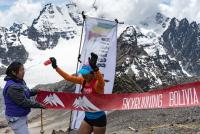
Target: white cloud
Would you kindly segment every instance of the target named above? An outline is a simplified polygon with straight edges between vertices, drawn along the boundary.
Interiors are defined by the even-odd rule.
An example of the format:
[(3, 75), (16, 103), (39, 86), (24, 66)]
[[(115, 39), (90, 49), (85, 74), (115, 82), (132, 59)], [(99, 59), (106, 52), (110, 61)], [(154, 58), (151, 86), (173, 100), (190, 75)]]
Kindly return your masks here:
[(199, 11), (200, 4), (199, 0), (171, 0), (171, 1), (170, 5), (161, 5), (160, 8), (161, 6), (161, 11), (167, 16), (172, 17), (170, 18), (175, 17), (179, 19), (179, 20), (185, 18), (189, 19), (190, 23), (191, 21), (195, 21), (200, 22), (200, 9)]
[(41, 2), (32, 3), (34, 2), (31, 0), (18, 0), (13, 3), (13, 4), (8, 10), (0, 12), (0, 16), (1, 20), (0, 22), (0, 26), (10, 27), (13, 23), (14, 22), (20, 23), (24, 23), (28, 25), (32, 25), (31, 24), (34, 18), (36, 18), (39, 14), (40, 10), (42, 9), (42, 5)]
[[(185, 18), (186, 17), (191, 23), (191, 21), (195, 21), (200, 22), (200, 4), (199, 0), (151, 0), (153, 1), (145, 0), (96, 0), (95, 6), (96, 4), (98, 7), (97, 11), (91, 10), (92, 5), (95, 0), (87, 0), (87, 4), (84, 0), (77, 0), (78, 6), (81, 10), (86, 11), (86, 14), (101, 17), (103, 16), (107, 18), (112, 19), (116, 18), (121, 21), (124, 21), (125, 23), (132, 24), (138, 23), (140, 21), (145, 19), (146, 17), (154, 15), (155, 13), (159, 11), (165, 15), (170, 18), (175, 17), (179, 19)], [(168, 4), (166, 4), (162, 3), (164, 2)]]
[(99, 17), (103, 17), (101, 16), (111, 19), (115, 19), (116, 17), (119, 21), (123, 21), (127, 23), (136, 23), (142, 20), (146, 17), (154, 14), (159, 11), (159, 4), (162, 3), (162, 0), (151, 0), (153, 1), (145, 0), (96, 0), (95, 6), (96, 4), (98, 8), (97, 11), (91, 10), (94, 0), (87, 0), (87, 4), (85, 1), (86, 0), (77, 0), (77, 4), (80, 9), (81, 10), (86, 11), (86, 14), (92, 15), (96, 15)]
[[(87, 15), (98, 17), (104, 17), (108, 19), (114, 20), (116, 17), (119, 21), (123, 21), (127, 24), (136, 24), (141, 21), (145, 19), (146, 17), (154, 15), (155, 13), (159, 11), (169, 17), (177, 17), (179, 20), (185, 17), (192, 21), (196, 21), (200, 22), (200, 9), (199, 11), (200, 4), (199, 0), (172, 0), (169, 2), (167, 2), (171, 4), (163, 4), (163, 0), (151, 0), (153, 1), (145, 0), (96, 0), (95, 5), (98, 7), (96, 11), (91, 8), (95, 0), (87, 0), (87, 2), (84, 0), (71, 0), (72, 1), (76, 2), (81, 11), (85, 11)], [(55, 4), (62, 5), (69, 2), (70, 0), (56, 0), (58, 1), (48, 0), (16, 0), (8, 10), (4, 11), (0, 11), (0, 16), (1, 20), (0, 22), (0, 26), (4, 26), (9, 27), (15, 22), (20, 23), (25, 23), (30, 26), (33, 20), (38, 17), (39, 13), (47, 2), (51, 2)], [(166, 0), (164, 1), (170, 1)]]

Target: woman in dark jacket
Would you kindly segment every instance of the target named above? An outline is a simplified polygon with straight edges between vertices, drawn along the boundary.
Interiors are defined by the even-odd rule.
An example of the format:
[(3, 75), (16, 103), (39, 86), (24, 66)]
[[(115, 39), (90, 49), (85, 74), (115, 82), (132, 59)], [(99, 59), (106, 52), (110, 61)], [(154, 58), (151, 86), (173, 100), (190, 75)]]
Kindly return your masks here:
[(8, 125), (11, 127), (15, 134), (29, 134), (27, 120), (27, 116), (30, 112), (32, 107), (33, 108), (42, 108), (44, 107), (40, 104), (30, 99), (31, 96), (35, 96), (37, 94), (37, 90), (35, 90), (31, 91), (26, 85), (25, 81), (23, 80), (24, 76), (25, 73), (23, 64), (22, 64), (19, 62), (12, 62), (8, 67), (6, 71), (6, 77), (3, 79), (7, 82), (6, 83), (4, 87), (3, 92), (5, 107), (5, 112), (6, 118), (8, 122)]

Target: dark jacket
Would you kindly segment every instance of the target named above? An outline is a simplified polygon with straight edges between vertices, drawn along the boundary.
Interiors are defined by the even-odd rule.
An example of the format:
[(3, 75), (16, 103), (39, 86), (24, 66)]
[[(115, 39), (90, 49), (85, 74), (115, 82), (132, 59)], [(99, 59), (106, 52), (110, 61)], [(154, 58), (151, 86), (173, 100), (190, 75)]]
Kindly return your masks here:
[(25, 116), (30, 112), (30, 108), (40, 108), (43, 106), (31, 100), (30, 97), (36, 95), (37, 93), (36, 91), (32, 91), (27, 87), (25, 82), (22, 80), (17, 80), (16, 78), (8, 76), (6, 76), (4, 80), (6, 81), (6, 84), (3, 90), (4, 101), (5, 103), (5, 114), (8, 116), (16, 117)]

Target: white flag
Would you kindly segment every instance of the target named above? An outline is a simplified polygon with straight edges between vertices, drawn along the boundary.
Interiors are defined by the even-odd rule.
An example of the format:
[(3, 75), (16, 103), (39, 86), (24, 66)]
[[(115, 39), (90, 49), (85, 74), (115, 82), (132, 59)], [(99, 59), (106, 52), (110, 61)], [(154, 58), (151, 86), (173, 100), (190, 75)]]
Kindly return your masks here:
[[(104, 77), (105, 83), (104, 93), (107, 94), (112, 93), (115, 75), (116, 60), (117, 42), (117, 24), (115, 21), (111, 21), (94, 18), (86, 17), (85, 22), (85, 37), (81, 53), (81, 60), (82, 62), (79, 69), (81, 68), (83, 64), (88, 64), (88, 56), (89, 58), (92, 51), (98, 55), (97, 67), (98, 66), (100, 70)], [(73, 111), (72, 114), (72, 118), (71, 129), (78, 129), (84, 117), (84, 112), (80, 111)], [(81, 86), (77, 84), (76, 89), (76, 93), (80, 93)]]

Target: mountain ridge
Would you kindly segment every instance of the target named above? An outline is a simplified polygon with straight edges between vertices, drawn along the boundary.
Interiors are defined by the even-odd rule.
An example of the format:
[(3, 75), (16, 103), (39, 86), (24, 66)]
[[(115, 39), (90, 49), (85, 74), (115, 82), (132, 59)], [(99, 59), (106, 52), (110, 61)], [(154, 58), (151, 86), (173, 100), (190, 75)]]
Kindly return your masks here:
[[(118, 38), (117, 56), (116, 80), (115, 85), (121, 82), (129, 88), (126, 90), (132, 92), (131, 88), (137, 87), (146, 91), (150, 89), (165, 85), (172, 85), (182, 78), (189, 78), (192, 76), (197, 76), (199, 73), (198, 67), (200, 66), (194, 63), (200, 63), (199, 58), (198, 50), (194, 48), (199, 46), (200, 39), (199, 35), (200, 27), (196, 22), (189, 23), (187, 19), (185, 18), (179, 21), (178, 19), (174, 18), (171, 19), (158, 12), (156, 14), (146, 18), (137, 25), (128, 26), (123, 31)], [(78, 34), (77, 28), (79, 28), (82, 24), (81, 14), (77, 10), (75, 5), (67, 5), (60, 7), (50, 3), (45, 5), (36, 19), (34, 19), (31, 26), (27, 26), (24, 24), (18, 24), (14, 23), (9, 29), (2, 27), (0, 31), (5, 31), (8, 33), (1, 32), (0, 45), (0, 51), (3, 51), (2, 56), (0, 56), (2, 65), (5, 66), (17, 59), (22, 59), (22, 63), (27, 63), (34, 59), (28, 55), (32, 55), (30, 49), (28, 53), (23, 45), (20, 40), (21, 37), (28, 38), (23, 41), (32, 40), (34, 46), (35, 45), (38, 52), (46, 51), (53, 50), (57, 47), (60, 39), (68, 41), (69, 40), (73, 40)], [(19, 42), (20, 52), (16, 51), (16, 47), (12, 46), (10, 51), (15, 48), (15, 50), (8, 56), (5, 47), (9, 46), (9, 42), (2, 39), (4, 36), (11, 34), (10, 38)], [(192, 49), (188, 50), (190, 47), (187, 42), (191, 36)], [(125, 82), (122, 82), (123, 77), (126, 77)], [(185, 49), (179, 50), (184, 45)], [(21, 52), (20, 56), (16, 55)], [(115, 86), (116, 89), (121, 87)], [(6, 58), (10, 55), (10, 59)], [(187, 65), (188, 61), (191, 65)], [(132, 86), (131, 83), (135, 83)], [(192, 57), (194, 61), (191, 60)]]

